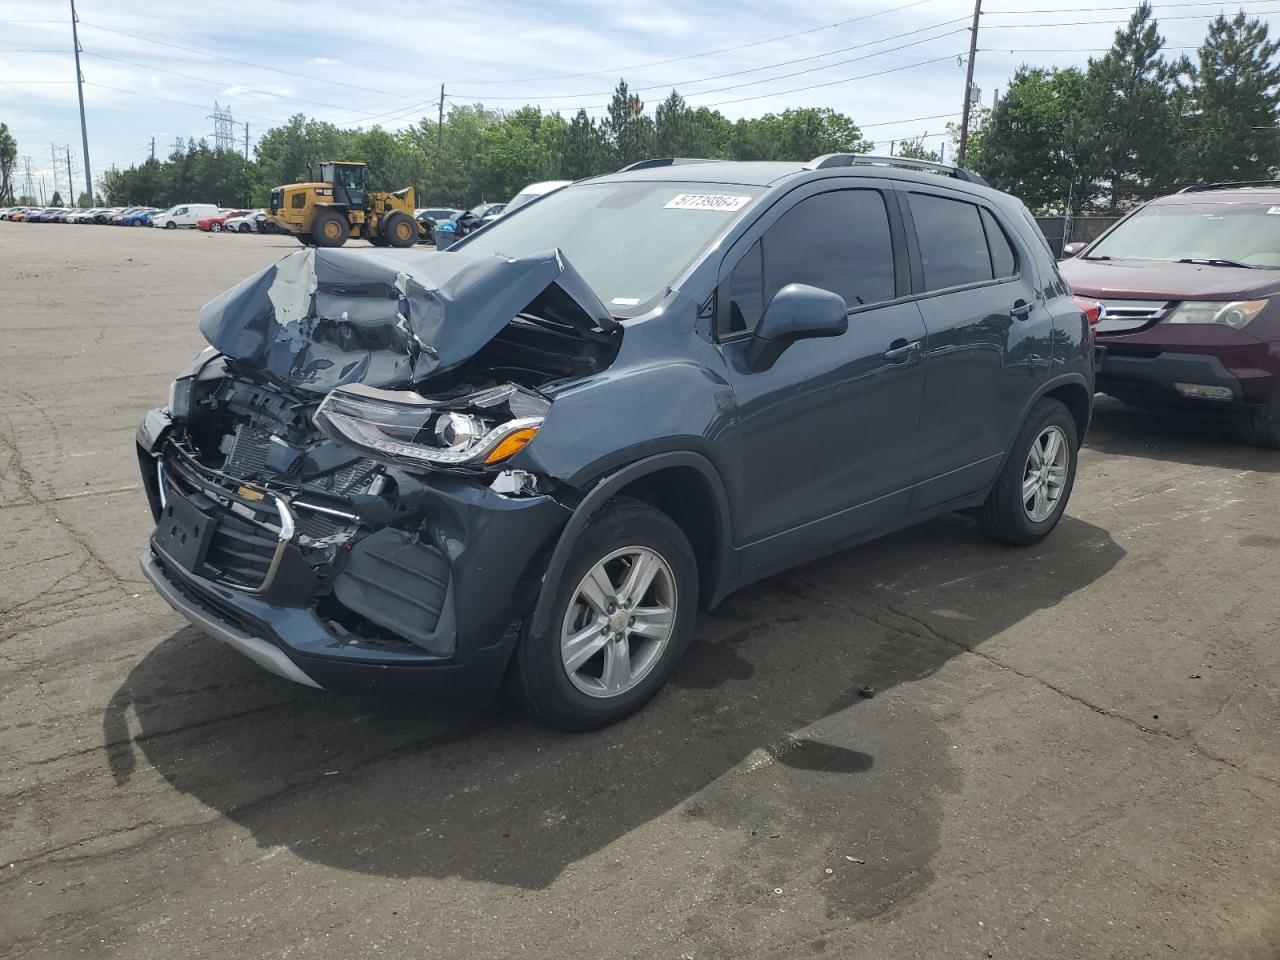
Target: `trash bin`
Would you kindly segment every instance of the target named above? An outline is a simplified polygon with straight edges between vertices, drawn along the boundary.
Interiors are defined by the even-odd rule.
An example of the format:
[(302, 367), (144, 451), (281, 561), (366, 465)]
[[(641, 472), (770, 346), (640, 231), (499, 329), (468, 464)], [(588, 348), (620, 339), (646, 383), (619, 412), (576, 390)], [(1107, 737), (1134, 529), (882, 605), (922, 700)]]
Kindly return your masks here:
[(457, 224), (452, 221), (441, 221), (434, 226), (432, 233), (433, 239), (437, 249), (442, 251), (451, 247), (457, 238)]

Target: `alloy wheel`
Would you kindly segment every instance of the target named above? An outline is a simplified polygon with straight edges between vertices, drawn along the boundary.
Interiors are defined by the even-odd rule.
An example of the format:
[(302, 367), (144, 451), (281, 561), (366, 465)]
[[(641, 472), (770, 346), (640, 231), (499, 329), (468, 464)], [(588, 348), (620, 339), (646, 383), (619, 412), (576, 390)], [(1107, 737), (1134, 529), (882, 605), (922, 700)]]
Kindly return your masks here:
[(1052, 425), (1045, 428), (1032, 443), (1025, 466), (1022, 488), (1022, 503), (1028, 517), (1034, 522), (1039, 523), (1049, 518), (1058, 506), (1064, 492), (1069, 462), (1070, 452), (1065, 432), (1058, 426)]
[(674, 631), (678, 599), (675, 579), (666, 559), (648, 547), (630, 546), (613, 551), (591, 567), (579, 583), (564, 615), (560, 645), (562, 664), (573, 686), (590, 697), (607, 698), (619, 696), (634, 688), (656, 666)]

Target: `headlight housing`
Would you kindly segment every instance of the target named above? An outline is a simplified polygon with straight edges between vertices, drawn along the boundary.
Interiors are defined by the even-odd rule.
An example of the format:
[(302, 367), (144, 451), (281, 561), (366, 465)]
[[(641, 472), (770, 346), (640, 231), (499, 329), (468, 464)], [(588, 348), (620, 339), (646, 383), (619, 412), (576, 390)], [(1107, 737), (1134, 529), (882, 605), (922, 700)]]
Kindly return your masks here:
[(534, 438), (551, 403), (535, 392), (510, 384), (452, 398), (427, 398), (410, 391), (386, 391), (355, 384), (330, 391), (315, 414), (315, 426), (332, 439), (357, 448), (372, 459), (401, 466), (423, 468), (459, 466), (481, 467), (498, 463), (514, 455)]
[(1247, 326), (1267, 305), (1267, 299), (1224, 302), (1198, 301), (1185, 301), (1175, 308), (1162, 322), (1173, 324), (1210, 324), (1223, 325), (1239, 330)]

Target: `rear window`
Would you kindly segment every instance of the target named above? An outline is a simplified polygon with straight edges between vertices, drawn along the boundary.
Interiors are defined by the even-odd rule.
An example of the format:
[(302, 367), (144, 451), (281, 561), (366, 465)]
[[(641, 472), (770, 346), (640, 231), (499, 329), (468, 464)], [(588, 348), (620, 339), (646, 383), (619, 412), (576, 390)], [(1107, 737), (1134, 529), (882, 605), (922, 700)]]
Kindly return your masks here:
[(933, 290), (993, 280), (992, 258), (988, 249), (986, 235), (978, 207), (973, 204), (929, 194), (910, 193), (909, 202), (922, 259), (925, 289)]

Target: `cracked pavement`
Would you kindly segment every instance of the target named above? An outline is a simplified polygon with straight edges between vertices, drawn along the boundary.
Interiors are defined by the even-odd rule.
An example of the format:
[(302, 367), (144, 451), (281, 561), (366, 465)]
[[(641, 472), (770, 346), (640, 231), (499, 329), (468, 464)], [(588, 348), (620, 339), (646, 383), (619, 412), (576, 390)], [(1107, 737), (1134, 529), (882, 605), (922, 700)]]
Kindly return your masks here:
[(678, 680), (638, 717), (598, 734), (568, 737), (541, 729), (508, 708), (449, 713), (428, 704), (346, 698), (290, 685), (200, 635), (150, 592), (135, 562), (150, 530), (132, 446), (135, 424), (202, 344), (193, 320), (204, 300), (296, 247), (282, 238), (0, 222), (0, 613), (0, 957), (396, 957), (717, 958), (821, 956), (968, 958), (1280, 957), (1280, 511), (1280, 453), (1244, 447), (1213, 420), (1141, 412), (1101, 399), (1067, 517), (1046, 544), (1016, 551), (984, 542), (969, 519), (951, 516), (805, 566), (738, 593), (702, 620)]

